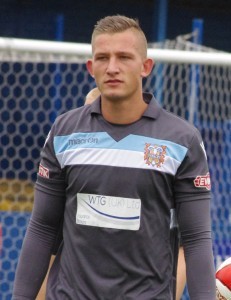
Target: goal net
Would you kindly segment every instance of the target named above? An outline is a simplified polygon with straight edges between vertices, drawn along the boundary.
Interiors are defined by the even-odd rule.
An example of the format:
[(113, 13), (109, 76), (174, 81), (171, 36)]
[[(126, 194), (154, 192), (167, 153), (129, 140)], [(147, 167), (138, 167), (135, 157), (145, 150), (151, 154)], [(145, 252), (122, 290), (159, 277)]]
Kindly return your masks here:
[[(12, 289), (16, 265), (33, 204), (33, 189), (39, 160), (40, 152), (50, 128), (56, 117), (66, 111), (83, 105), (85, 95), (96, 85), (87, 72), (85, 63), (91, 52), (90, 45), (81, 44), (23, 40), (0, 38), (0, 129), (1, 135), (0, 152), (1, 156), (0, 169), (0, 224), (2, 239), (0, 278), (0, 289), (3, 299), (11, 299)], [(216, 265), (231, 255), (230, 241), (231, 173), (231, 100), (230, 96), (231, 86), (231, 55), (192, 44), (185, 36), (160, 44), (150, 45), (149, 54), (155, 61), (155, 67), (151, 75), (144, 82), (144, 89), (153, 93), (162, 106), (195, 124), (201, 132), (207, 152), (212, 184), (212, 221), (215, 261)]]

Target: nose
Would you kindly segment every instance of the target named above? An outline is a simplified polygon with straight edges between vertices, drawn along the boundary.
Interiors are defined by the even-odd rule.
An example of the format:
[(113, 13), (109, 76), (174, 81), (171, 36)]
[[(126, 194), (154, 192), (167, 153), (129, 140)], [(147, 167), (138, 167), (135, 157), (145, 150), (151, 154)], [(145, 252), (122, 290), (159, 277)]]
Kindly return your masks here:
[(108, 61), (107, 70), (107, 74), (117, 74), (119, 72), (119, 68), (118, 63), (116, 59), (117, 58), (111, 57)]

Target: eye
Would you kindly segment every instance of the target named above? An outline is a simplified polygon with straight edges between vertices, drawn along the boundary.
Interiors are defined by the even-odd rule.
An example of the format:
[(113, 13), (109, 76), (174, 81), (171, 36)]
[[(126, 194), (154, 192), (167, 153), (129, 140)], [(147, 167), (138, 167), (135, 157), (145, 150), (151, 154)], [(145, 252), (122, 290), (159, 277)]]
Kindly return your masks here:
[(119, 57), (123, 60), (127, 60), (131, 58), (127, 55), (122, 55)]
[(107, 56), (99, 56), (94, 59), (98, 61), (103, 61), (107, 60)]

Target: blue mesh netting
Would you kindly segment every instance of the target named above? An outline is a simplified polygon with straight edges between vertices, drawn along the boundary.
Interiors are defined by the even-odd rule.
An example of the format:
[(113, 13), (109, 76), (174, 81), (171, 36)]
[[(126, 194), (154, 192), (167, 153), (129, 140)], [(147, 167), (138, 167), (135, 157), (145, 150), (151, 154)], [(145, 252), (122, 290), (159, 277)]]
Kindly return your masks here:
[[(75, 64), (33, 63), (3, 62), (0, 66), (0, 130), (1, 134), (0, 141), (0, 153), (1, 157), (0, 166), (0, 206), (1, 210), (0, 221), (2, 228), (3, 243), (1, 254), (0, 285), (0, 300), (11, 299), (12, 290), (15, 270), (23, 239), (33, 203), (33, 182), (35, 181), (40, 151), (50, 127), (56, 116), (67, 110), (74, 108), (83, 104), (84, 95), (93, 87), (94, 83), (86, 71), (85, 65)], [(230, 222), (230, 212), (231, 202), (230, 189), (231, 167), (231, 145), (230, 80), (225, 71), (218, 72), (217, 81), (209, 76), (215, 72), (205, 68), (198, 84), (199, 89), (198, 96), (196, 125), (202, 134), (207, 152), (209, 167), (211, 172), (213, 201), (211, 210), (215, 260), (216, 265), (231, 255)], [(187, 119), (189, 118), (190, 66), (161, 65), (158, 72), (158, 64), (149, 80), (145, 81), (145, 89), (152, 90), (164, 107)], [(221, 89), (218, 85), (220, 81), (225, 81)], [(188, 299), (187, 289), (182, 299)], [(161, 74), (165, 75), (159, 79)]]

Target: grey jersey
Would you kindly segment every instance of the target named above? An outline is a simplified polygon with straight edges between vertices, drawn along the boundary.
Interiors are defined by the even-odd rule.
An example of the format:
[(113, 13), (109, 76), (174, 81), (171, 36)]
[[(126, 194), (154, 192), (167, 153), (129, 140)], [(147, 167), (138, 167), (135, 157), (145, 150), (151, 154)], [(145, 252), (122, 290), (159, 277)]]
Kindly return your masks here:
[[(63, 218), (63, 242), (59, 249), (49, 277), (47, 299), (131, 300), (172, 299), (172, 276), (174, 263), (173, 248), (170, 230), (170, 210), (176, 207), (185, 251), (190, 256), (189, 263), (195, 264), (191, 247), (197, 247), (202, 251), (201, 258), (207, 255), (212, 266), (211, 237), (209, 218), (210, 184), (205, 152), (199, 132), (184, 120), (166, 111), (159, 106), (151, 95), (145, 93), (144, 98), (149, 104), (141, 119), (129, 125), (117, 125), (106, 122), (101, 114), (99, 98), (92, 104), (73, 110), (58, 117), (43, 148), (36, 187), (35, 205), (26, 240), (34, 240), (34, 232), (39, 231), (42, 236), (46, 234), (46, 253), (51, 253), (60, 223)], [(198, 298), (198, 287), (193, 283), (195, 274), (189, 275), (189, 287), (191, 279), (191, 299), (214, 299), (213, 266), (209, 271), (209, 280), (204, 280), (209, 287), (204, 298)], [(17, 297), (17, 289), (23, 290), (18, 276), (26, 269), (22, 262), (16, 277), (15, 299), (22, 299)], [(199, 231), (195, 221), (201, 222)], [(32, 294), (39, 287), (30, 288)], [(191, 213), (187, 220), (183, 215)], [(197, 267), (191, 267), (193, 271), (197, 272)], [(42, 241), (37, 247), (45, 246)], [(201, 261), (199, 254), (197, 260)]]

